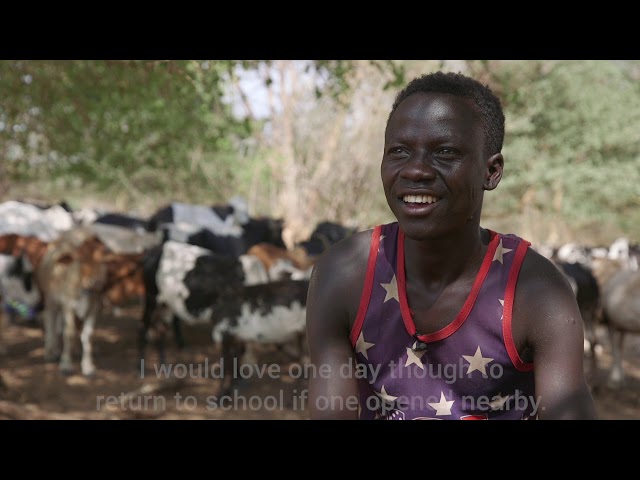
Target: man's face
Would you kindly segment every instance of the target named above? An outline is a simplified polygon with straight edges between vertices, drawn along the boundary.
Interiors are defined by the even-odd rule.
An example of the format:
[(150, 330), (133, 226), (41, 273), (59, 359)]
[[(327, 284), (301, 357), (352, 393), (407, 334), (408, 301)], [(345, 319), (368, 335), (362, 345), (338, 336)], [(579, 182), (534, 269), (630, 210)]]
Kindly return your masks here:
[(475, 114), (469, 101), (450, 95), (420, 92), (410, 95), (398, 107), (388, 122), (385, 137), (385, 144), (381, 168), (381, 177), (388, 204), (406, 235), (415, 239), (425, 239), (454, 230), (459, 230), (471, 225), (478, 226), (483, 196), (483, 186), (488, 176), (486, 160), (484, 154), (484, 134), (480, 120)]

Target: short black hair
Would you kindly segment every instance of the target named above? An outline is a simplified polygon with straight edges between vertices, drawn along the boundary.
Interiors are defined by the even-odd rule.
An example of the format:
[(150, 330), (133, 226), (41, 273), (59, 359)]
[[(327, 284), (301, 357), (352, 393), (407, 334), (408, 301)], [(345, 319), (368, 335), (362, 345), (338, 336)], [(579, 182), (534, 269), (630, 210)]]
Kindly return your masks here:
[(482, 123), (485, 136), (485, 152), (489, 155), (501, 152), (504, 140), (505, 124), (505, 118), (501, 103), (499, 99), (488, 86), (481, 83), (477, 80), (460, 73), (438, 71), (433, 73), (425, 74), (410, 81), (397, 95), (387, 120), (387, 124), (401, 102), (414, 93), (421, 92), (427, 93), (432, 92), (453, 95), (471, 100), (477, 110)]

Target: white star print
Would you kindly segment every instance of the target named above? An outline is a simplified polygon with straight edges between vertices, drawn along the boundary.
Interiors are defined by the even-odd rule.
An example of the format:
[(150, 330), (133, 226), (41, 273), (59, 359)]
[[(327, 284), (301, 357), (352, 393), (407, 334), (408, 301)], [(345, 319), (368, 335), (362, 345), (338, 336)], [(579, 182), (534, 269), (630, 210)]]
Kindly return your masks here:
[[(499, 301), (501, 304), (504, 310), (504, 299), (499, 299)], [(501, 320), (503, 320), (503, 313), (501, 316)]]
[(399, 303), (398, 289), (396, 277), (394, 274), (392, 278), (389, 283), (379, 283), (386, 291), (386, 295), (383, 303), (386, 303), (389, 299), (395, 298)]
[(503, 255), (512, 251), (513, 249), (504, 248), (502, 244), (502, 239), (500, 239), (498, 247), (497, 247), (492, 261), (498, 260), (499, 262), (503, 264)]
[(364, 337), (362, 332), (361, 331), (356, 344), (356, 352), (362, 354), (368, 361), (368, 357), (367, 350), (375, 345), (374, 343), (370, 343), (365, 341)]
[[(411, 364), (415, 364), (419, 366), (424, 371), (424, 366), (421, 361), (421, 357), (426, 353), (426, 350), (415, 352), (411, 349), (413, 348), (406, 347), (408, 357), (405, 363), (405, 367), (407, 367)], [(415, 347), (415, 341), (414, 344)]]
[(455, 401), (447, 401), (445, 397), (443, 392), (441, 391), (440, 401), (436, 403), (429, 403), (430, 406), (436, 410), (436, 416), (445, 415), (451, 415), (451, 407)]
[(486, 376), (486, 370), (485, 366), (489, 363), (494, 360), (493, 358), (483, 357), (481, 351), (480, 347), (478, 346), (474, 356), (462, 355), (463, 358), (469, 362), (468, 374), (476, 370), (481, 371), (484, 376)]
[(503, 398), (499, 392), (497, 395), (493, 397), (492, 401), (489, 404), (492, 410), (497, 410), (502, 409), (503, 405), (507, 402), (511, 395), (506, 395)]
[(386, 392), (384, 385), (383, 385), (380, 392), (375, 391), (375, 392), (384, 402), (388, 403), (392, 403), (399, 397), (390, 395)]

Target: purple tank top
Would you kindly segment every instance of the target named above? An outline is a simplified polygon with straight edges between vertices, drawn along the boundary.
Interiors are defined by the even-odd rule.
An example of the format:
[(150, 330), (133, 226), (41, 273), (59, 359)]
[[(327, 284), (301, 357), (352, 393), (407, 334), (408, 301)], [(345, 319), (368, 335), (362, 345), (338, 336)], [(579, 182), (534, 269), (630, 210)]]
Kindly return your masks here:
[(511, 328), (511, 314), (519, 270), (530, 243), (512, 234), (502, 234), (490, 231), (491, 239), (484, 259), (471, 291), (458, 315), (451, 323), (434, 333), (418, 336), (406, 298), (404, 254), (404, 235), (396, 222), (378, 226), (373, 231), (367, 273), (357, 316), (350, 335), (357, 362), (354, 371), (358, 379), (361, 419), (429, 420), (436, 419), (536, 419), (539, 402), (534, 390), (533, 363), (523, 363), (514, 344)]

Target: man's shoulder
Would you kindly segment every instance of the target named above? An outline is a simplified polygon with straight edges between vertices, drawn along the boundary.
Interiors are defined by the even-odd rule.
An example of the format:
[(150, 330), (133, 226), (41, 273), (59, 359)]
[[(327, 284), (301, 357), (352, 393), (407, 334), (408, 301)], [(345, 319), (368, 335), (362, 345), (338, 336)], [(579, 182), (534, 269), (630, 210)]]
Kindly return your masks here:
[(375, 228), (368, 229), (359, 231), (345, 238), (334, 244), (321, 255), (316, 264), (319, 265), (330, 265), (334, 268), (345, 264), (358, 263), (364, 260), (366, 263), (373, 233)]
[(494, 234), (498, 236), (505, 241), (511, 242), (515, 244), (523, 242), (527, 245), (532, 244), (527, 239), (515, 233), (511, 232), (508, 233), (504, 232), (496, 231), (488, 229), (491, 235), (492, 239)]
[(489, 229), (492, 235), (497, 235), (502, 241), (503, 248), (507, 247), (514, 248), (521, 245), (526, 248), (518, 277), (518, 285), (520, 289), (525, 287), (538, 288), (554, 288), (558, 286), (564, 286), (564, 277), (558, 268), (552, 261), (535, 250), (531, 246), (531, 242), (524, 237), (516, 233), (511, 232), (507, 233), (495, 231)]
[(518, 279), (518, 289), (523, 289), (537, 295), (543, 294), (546, 291), (553, 290), (556, 294), (565, 290), (573, 296), (573, 292), (564, 275), (555, 263), (529, 246), (523, 260)]

